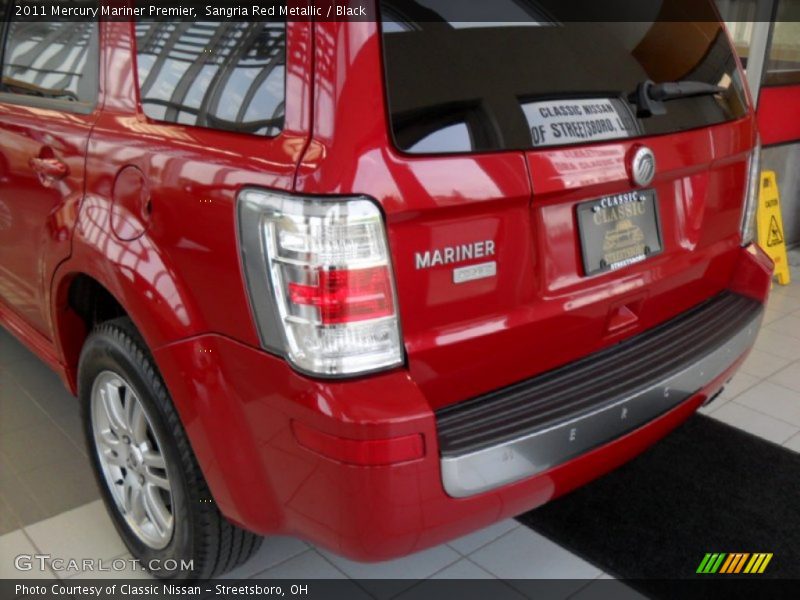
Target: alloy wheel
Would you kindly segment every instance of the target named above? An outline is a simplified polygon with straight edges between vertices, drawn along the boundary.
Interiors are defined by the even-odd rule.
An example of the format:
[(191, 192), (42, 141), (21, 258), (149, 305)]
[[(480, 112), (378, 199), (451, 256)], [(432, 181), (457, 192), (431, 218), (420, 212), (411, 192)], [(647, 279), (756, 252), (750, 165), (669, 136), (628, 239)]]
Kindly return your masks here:
[(120, 513), (136, 536), (145, 544), (154, 549), (162, 549), (169, 544), (174, 531), (173, 496), (162, 443), (133, 387), (119, 374), (103, 370), (94, 381), (91, 393), (91, 414), (96, 453), (108, 488)]

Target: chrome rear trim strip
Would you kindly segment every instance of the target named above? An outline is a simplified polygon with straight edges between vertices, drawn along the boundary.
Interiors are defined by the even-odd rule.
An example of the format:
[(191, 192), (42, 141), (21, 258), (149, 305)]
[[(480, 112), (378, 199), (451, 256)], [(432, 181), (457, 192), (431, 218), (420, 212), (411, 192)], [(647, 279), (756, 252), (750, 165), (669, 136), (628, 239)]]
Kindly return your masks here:
[(762, 308), (725, 342), (688, 367), (620, 401), (583, 413), (556, 425), (538, 430), (509, 441), (461, 455), (445, 456), (440, 460), (444, 488), (451, 497), (462, 498), (481, 493), (543, 472), (617, 438), (649, 422), (685, 401), (723, 374), (754, 343), (763, 315)]

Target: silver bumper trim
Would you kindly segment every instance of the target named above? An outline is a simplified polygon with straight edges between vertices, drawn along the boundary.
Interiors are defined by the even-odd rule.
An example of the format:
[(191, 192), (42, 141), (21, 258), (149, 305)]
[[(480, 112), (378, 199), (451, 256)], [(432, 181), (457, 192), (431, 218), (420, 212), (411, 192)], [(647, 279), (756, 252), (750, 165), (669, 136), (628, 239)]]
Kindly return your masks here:
[(460, 455), (442, 457), (441, 464), (443, 485), (448, 495), (458, 498), (469, 497), (540, 473), (613, 440), (649, 422), (685, 401), (723, 374), (755, 341), (764, 312), (760, 311), (737, 332), (724, 343), (687, 368), (672, 375), (637, 393), (612, 404), (584, 413), (551, 427), (537, 430), (518, 438), (496, 445)]

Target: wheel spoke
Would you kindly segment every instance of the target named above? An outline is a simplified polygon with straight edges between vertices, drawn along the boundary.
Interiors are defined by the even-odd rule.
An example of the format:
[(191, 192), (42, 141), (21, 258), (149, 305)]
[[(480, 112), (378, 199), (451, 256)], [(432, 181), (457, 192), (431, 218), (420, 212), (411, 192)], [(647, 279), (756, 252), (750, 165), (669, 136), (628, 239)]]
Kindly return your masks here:
[(106, 428), (99, 431), (99, 441), (106, 447), (110, 449), (118, 449), (123, 445), (116, 433), (110, 428)]
[(129, 474), (123, 481), (122, 486), (121, 503), (124, 515), (130, 513), (132, 509), (132, 502), (133, 488), (131, 479)]
[(127, 431), (126, 421), (124, 415), (120, 394), (119, 387), (112, 383), (107, 383), (100, 391), (103, 407), (110, 426), (113, 431), (119, 435)]
[(162, 455), (157, 451), (152, 449), (148, 449), (143, 452), (143, 459), (145, 466), (152, 468), (159, 469), (166, 469), (165, 461)]
[(151, 470), (148, 469), (145, 475), (145, 480), (150, 484), (161, 488), (167, 491), (171, 491), (171, 488), (168, 479), (159, 475), (154, 474)]
[(144, 444), (147, 440), (147, 433), (148, 423), (143, 409), (138, 399), (137, 400), (128, 389), (128, 406), (130, 407), (128, 411), (129, 417), (128, 422), (133, 439), (136, 444)]
[(145, 512), (161, 536), (171, 527), (172, 516), (164, 505), (157, 488), (152, 485), (145, 485), (142, 494)]
[(136, 484), (132, 484), (131, 511), (131, 516), (136, 523), (140, 523), (148, 516), (145, 507), (145, 502), (143, 490), (141, 486)]

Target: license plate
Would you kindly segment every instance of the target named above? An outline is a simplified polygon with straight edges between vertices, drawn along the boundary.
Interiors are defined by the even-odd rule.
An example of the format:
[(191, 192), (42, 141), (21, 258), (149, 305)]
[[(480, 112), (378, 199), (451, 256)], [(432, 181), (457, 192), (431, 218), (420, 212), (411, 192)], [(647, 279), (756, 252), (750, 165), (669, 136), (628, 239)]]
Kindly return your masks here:
[(662, 251), (662, 244), (659, 223), (657, 197), (654, 189), (635, 191), (601, 198), (579, 204), (577, 208), (578, 225), (581, 242), (584, 271), (587, 276), (621, 268), (640, 262)]

